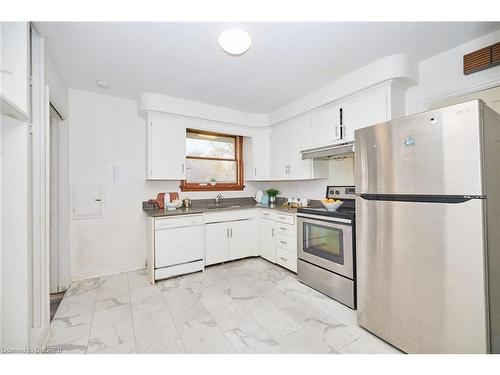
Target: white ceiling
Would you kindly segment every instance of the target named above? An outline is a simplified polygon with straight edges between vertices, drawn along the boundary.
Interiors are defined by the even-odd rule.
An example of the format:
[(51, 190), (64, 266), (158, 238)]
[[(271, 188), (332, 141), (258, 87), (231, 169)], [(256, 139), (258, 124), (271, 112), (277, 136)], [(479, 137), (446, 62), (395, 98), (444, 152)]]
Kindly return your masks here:
[[(390, 54), (405, 53), (419, 61), (482, 35), (500, 28), (500, 23), (489, 22), (453, 23), (352, 23), (342, 22), (320, 23), (252, 23), (237, 24), (219, 23), (151, 23), (115, 22), (97, 23), (45, 22), (41, 24), (49, 36), (49, 50), (70, 87), (135, 99), (142, 92), (153, 92), (254, 113), (268, 113), (348, 73)], [(252, 35), (253, 45), (247, 53), (239, 57), (228, 56), (217, 45), (217, 35), (229, 26), (242, 26)], [(109, 80), (112, 86), (107, 90), (96, 88), (95, 80)]]

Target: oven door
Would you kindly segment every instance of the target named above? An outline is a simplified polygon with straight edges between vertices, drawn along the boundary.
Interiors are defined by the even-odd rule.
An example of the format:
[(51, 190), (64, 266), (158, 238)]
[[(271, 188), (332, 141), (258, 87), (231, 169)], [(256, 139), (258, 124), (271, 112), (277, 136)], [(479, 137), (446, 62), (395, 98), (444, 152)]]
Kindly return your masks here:
[(301, 216), (297, 216), (298, 228), (298, 258), (351, 279), (354, 279), (353, 264), (352, 225), (347, 223), (342, 223), (326, 219), (316, 218)]

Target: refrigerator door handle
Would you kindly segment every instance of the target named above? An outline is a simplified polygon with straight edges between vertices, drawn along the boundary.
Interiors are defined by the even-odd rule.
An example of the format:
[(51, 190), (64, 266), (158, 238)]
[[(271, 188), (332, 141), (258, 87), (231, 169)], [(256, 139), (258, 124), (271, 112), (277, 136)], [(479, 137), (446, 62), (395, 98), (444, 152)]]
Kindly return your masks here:
[(414, 202), (433, 203), (441, 203), (454, 204), (463, 203), (468, 201), (472, 199), (486, 199), (486, 196), (482, 196), (478, 195), (477, 196), (467, 195), (463, 196), (437, 195), (413, 195), (381, 194), (370, 194), (358, 193), (357, 195), (365, 200), (386, 201)]

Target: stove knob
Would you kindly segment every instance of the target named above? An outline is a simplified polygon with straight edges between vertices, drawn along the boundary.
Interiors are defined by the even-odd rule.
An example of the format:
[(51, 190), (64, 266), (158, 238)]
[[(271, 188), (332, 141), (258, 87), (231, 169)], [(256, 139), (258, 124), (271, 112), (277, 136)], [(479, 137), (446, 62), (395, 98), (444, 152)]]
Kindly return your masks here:
[(339, 190), (335, 190), (335, 194), (338, 195), (340, 194), (340, 191)]

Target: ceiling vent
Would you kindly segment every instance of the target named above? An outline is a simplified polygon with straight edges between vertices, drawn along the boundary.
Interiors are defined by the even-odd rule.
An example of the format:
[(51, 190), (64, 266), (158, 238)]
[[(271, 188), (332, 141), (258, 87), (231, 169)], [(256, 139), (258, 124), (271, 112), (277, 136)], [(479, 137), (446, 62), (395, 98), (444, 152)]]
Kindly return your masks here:
[(466, 75), (486, 69), (487, 69), (500, 64), (500, 43), (496, 43), (487, 47), (477, 50), (468, 54), (464, 55), (463, 60), (463, 64), (464, 74)]

